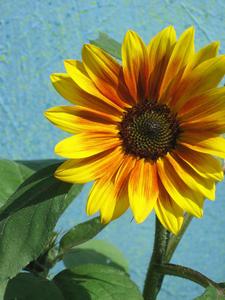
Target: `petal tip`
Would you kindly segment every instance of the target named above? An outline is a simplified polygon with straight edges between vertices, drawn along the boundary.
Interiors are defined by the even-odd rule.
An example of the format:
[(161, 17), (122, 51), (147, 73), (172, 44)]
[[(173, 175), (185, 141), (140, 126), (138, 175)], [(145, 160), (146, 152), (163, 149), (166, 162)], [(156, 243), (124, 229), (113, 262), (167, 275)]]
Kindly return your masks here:
[(202, 218), (204, 214), (203, 209), (201, 209), (196, 215), (196, 217), (200, 219), (201, 218)]
[(106, 225), (106, 224), (110, 223), (111, 220), (106, 218), (105, 217), (101, 215), (101, 216), (100, 220), (102, 224)]
[(51, 109), (52, 108), (48, 109), (47, 110), (43, 112), (43, 114), (49, 121), (51, 114)]
[(60, 174), (61, 172), (59, 168), (58, 167), (54, 173), (54, 177), (60, 180), (61, 178)]
[(65, 59), (67, 60), (64, 60), (64, 65), (65, 69), (68, 74), (70, 73), (69, 70), (70, 67), (71, 69), (71, 66), (74, 67), (76, 63), (76, 60), (69, 59)]
[(175, 32), (176, 33), (174, 26), (172, 24), (168, 26), (164, 29), (170, 32)]
[(58, 143), (57, 143), (54, 148), (54, 152), (58, 155), (62, 157), (66, 157), (62, 154), (62, 141)]
[(89, 202), (88, 200), (86, 207), (86, 212), (87, 216), (92, 216), (94, 213), (91, 211)]
[(140, 224), (144, 222), (147, 217), (148, 216), (136, 215), (134, 213), (134, 218), (137, 224)]
[(220, 41), (215, 41), (213, 42), (212, 43), (212, 44), (215, 48), (219, 49), (220, 45)]
[(50, 75), (50, 79), (52, 83), (56, 82), (58, 79), (57, 73), (54, 73)]
[(189, 27), (183, 32), (182, 36), (190, 36), (191, 39), (194, 39), (195, 29), (195, 28), (193, 25)]

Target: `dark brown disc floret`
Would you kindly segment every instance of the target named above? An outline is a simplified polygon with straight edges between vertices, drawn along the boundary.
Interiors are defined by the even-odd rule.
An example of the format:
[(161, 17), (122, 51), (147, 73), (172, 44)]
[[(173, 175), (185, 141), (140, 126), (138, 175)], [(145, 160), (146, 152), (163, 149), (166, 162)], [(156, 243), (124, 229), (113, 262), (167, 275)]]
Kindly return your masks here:
[(166, 105), (158, 104), (153, 101), (145, 100), (128, 109), (124, 114), (122, 121), (119, 126), (120, 134), (125, 152), (140, 158), (143, 158), (155, 161), (159, 158), (164, 156), (170, 151), (175, 148), (179, 132), (179, 124), (176, 117)]

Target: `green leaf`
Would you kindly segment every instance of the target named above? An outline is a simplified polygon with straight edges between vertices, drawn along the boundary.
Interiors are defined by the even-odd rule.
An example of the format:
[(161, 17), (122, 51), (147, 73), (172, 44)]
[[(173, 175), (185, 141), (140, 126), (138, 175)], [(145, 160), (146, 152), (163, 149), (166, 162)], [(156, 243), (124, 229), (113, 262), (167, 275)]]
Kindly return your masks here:
[(26, 300), (30, 299), (35, 300), (63, 300), (65, 299), (60, 290), (53, 282), (43, 278), (35, 276), (29, 273), (19, 273), (16, 277), (9, 281), (5, 293), (4, 300)]
[(60, 246), (64, 251), (78, 245), (83, 243), (91, 239), (99, 233), (106, 225), (102, 224), (99, 217), (97, 217), (82, 223), (81, 223), (77, 225), (66, 233), (62, 238), (60, 241)]
[(98, 38), (94, 40), (90, 40), (90, 43), (101, 48), (107, 52), (111, 55), (121, 60), (121, 44), (117, 42), (117, 41), (109, 37), (106, 33), (100, 32)]
[(5, 290), (7, 285), (7, 281), (3, 281), (5, 282), (0, 282), (0, 299), (4, 299)]
[(203, 295), (202, 295), (194, 299), (197, 300), (225, 300), (225, 292), (222, 292), (222, 288), (221, 290), (219, 290), (214, 287), (210, 285), (206, 288), (206, 289)]
[[(19, 162), (3, 159), (1, 160), (0, 161), (0, 206), (1, 208), (4, 204), (5, 205), (9, 198), (26, 179), (39, 169), (47, 166), (52, 164), (56, 162), (56, 160), (46, 160), (38, 161), (40, 160), (28, 161), (23, 161)], [(4, 209), (0, 210), (3, 211)]]
[[(19, 175), (13, 176), (11, 182), (12, 186), (11, 190), (15, 190), (16, 191), (12, 194), (1, 208), (0, 211), (0, 220), (6, 218), (20, 209), (45, 201), (56, 195), (55, 188), (58, 184), (58, 180), (54, 178), (53, 174), (56, 169), (60, 164), (54, 162), (46, 167), (35, 172), (34, 165), (30, 162), (30, 166), (28, 170), (28, 164), (24, 169), (24, 163), (17, 162), (13, 162), (17, 167), (13, 169), (21, 170), (20, 171)], [(64, 194), (70, 189), (71, 185), (63, 182), (63, 186), (59, 189), (59, 193)], [(20, 176), (21, 184), (15, 188), (15, 184), (16, 176)], [(4, 174), (0, 174), (0, 179), (4, 180)], [(10, 179), (5, 184), (10, 187)], [(4, 192), (4, 185), (2, 188)], [(25, 172), (24, 176), (23, 170)]]
[[(1, 235), (0, 244), (0, 282), (13, 277), (24, 267), (30, 262), (36, 259), (45, 249), (52, 237), (54, 228), (59, 217), (74, 198), (81, 190), (82, 185), (73, 185), (62, 182), (54, 178), (53, 174), (58, 165), (56, 163), (38, 171), (25, 180), (17, 189), (2, 208), (0, 216), (1, 217), (0, 228)], [(20, 171), (23, 170), (19, 162), (17, 167)], [(4, 177), (1, 173), (0, 177)]]
[(113, 245), (112, 244), (102, 240), (91, 240), (80, 246), (73, 249), (66, 253), (63, 260), (66, 267), (69, 268), (84, 264), (99, 264), (112, 266), (121, 270), (128, 272), (128, 263), (122, 252)]
[(83, 265), (73, 268), (70, 270), (65, 270), (59, 273), (54, 279), (54, 281), (61, 290), (63, 294), (66, 299), (87, 300), (128, 300), (141, 300), (143, 299), (136, 285), (134, 284), (126, 273), (122, 271), (109, 266), (86, 264), (88, 265)]

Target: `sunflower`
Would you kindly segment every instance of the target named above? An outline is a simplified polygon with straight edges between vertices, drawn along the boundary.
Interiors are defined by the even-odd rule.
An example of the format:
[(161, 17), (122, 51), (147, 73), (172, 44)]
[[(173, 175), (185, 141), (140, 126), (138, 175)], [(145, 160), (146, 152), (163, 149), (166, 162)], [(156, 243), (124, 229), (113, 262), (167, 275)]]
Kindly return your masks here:
[(56, 154), (69, 159), (56, 170), (55, 175), (60, 180), (72, 183), (83, 183), (94, 181), (89, 196), (86, 209), (88, 216), (100, 212), (102, 222), (107, 223), (120, 216), (130, 207), (137, 223), (143, 222), (153, 209), (164, 227), (176, 235), (180, 231), (185, 211), (198, 218), (202, 217), (205, 197), (211, 200), (215, 199), (215, 183), (223, 179), (222, 165), (220, 158), (225, 158), (225, 140), (221, 135), (225, 130), (225, 87), (217, 87), (225, 73), (225, 55), (217, 55), (219, 43), (214, 42), (196, 52), (194, 46), (194, 27), (188, 28), (177, 40), (175, 29), (171, 25), (160, 32), (146, 45), (136, 32), (130, 30), (126, 33), (122, 46), (122, 64), (101, 49), (91, 44), (84, 45), (82, 52), (82, 61), (74, 60), (65, 60), (66, 73), (56, 73), (51, 75), (51, 81), (58, 92), (74, 105), (54, 107), (45, 112), (46, 117), (55, 125), (73, 135), (58, 143), (55, 148)]

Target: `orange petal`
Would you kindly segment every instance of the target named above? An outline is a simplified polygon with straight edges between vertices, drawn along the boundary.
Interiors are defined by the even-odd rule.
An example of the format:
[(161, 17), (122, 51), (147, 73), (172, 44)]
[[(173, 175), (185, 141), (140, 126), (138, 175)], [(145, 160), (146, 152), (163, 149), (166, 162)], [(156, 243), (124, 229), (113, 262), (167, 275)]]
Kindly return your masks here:
[(113, 220), (119, 217), (126, 212), (126, 211), (129, 207), (128, 187), (127, 184), (128, 183), (124, 183), (124, 185), (122, 185), (120, 190), (119, 193), (116, 193), (117, 197), (116, 199), (117, 199), (115, 207), (113, 212), (112, 219)]
[(148, 66), (146, 61), (147, 59), (147, 51), (146, 46), (140, 37), (133, 31), (129, 30), (126, 34), (122, 46), (122, 61), (124, 78), (127, 86), (134, 101), (141, 99), (143, 98), (147, 88), (148, 70)]
[(205, 197), (211, 200), (215, 200), (215, 181), (209, 178), (206, 178), (202, 177), (197, 173), (187, 164), (174, 153), (173, 155), (168, 154), (165, 159), (167, 159), (178, 175), (185, 183), (187, 186), (195, 191), (199, 192)]
[(224, 110), (225, 108), (225, 87), (221, 87), (217, 88), (213, 88), (208, 91), (205, 92), (196, 96), (192, 97), (188, 100), (186, 102), (179, 112), (178, 115), (180, 119), (181, 122), (190, 121), (206, 115), (209, 115), (218, 111), (219, 110)]
[(107, 112), (113, 115), (121, 115), (121, 112), (118, 112), (118, 110), (109, 105), (100, 99), (88, 93), (80, 88), (71, 78), (68, 74), (59, 73), (55, 73), (50, 76), (53, 85), (60, 95), (66, 99), (74, 104), (76, 104), (90, 108), (91, 108), (97, 111)]
[(103, 95), (97, 88), (91, 78), (90, 78), (83, 65), (80, 61), (72, 60), (67, 60), (64, 62), (66, 70), (68, 74), (77, 85), (88, 94), (93, 96), (97, 98), (103, 102), (117, 110), (119, 112), (123, 112), (123, 109), (118, 105)]
[(135, 166), (131, 172), (129, 180), (128, 189), (129, 199), (131, 208), (135, 219), (137, 223), (143, 222), (151, 212), (156, 202), (158, 196), (158, 192), (157, 177), (156, 168), (155, 164), (151, 164), (150, 162), (147, 162), (143, 159), (137, 161)]
[(120, 120), (118, 117), (111, 115), (95, 111), (84, 107), (72, 106), (59, 106), (48, 109), (45, 113), (46, 118), (59, 128), (66, 131), (70, 133), (79, 133), (84, 131), (93, 132), (107, 132), (116, 133), (117, 131), (116, 119), (118, 123)]
[(134, 168), (136, 160), (133, 156), (127, 155), (128, 156), (124, 156), (124, 158), (123, 162), (118, 170), (117, 174), (116, 172), (115, 180), (116, 188), (118, 189), (122, 188), (121, 187), (124, 183), (124, 181), (128, 181), (128, 178), (131, 171)]
[(176, 151), (177, 155), (183, 160), (197, 173), (201, 176), (205, 178), (211, 178), (217, 181), (222, 181), (224, 176), (223, 172), (222, 167), (222, 162), (210, 155), (194, 151), (185, 147), (181, 145), (178, 145)]
[(194, 29), (195, 28), (191, 27), (184, 32), (182, 34), (178, 40), (174, 48), (169, 61), (160, 89), (160, 96), (163, 94), (173, 78), (175, 78), (179, 73), (179, 78), (180, 78), (186, 66), (192, 58), (194, 54)]
[(102, 152), (116, 147), (121, 144), (121, 139), (115, 134), (111, 133), (85, 133), (85, 132), (67, 138), (61, 141), (56, 145), (55, 149), (55, 153), (62, 157), (79, 159), (80, 158), (84, 158), (92, 156), (98, 154)]
[(120, 193), (115, 193), (115, 186), (113, 183), (111, 186), (111, 190), (106, 191), (108, 195), (111, 193), (107, 200), (103, 202), (100, 208), (101, 218), (101, 222), (104, 223), (108, 223), (122, 215), (128, 208), (129, 207), (128, 192), (126, 187), (125, 189), (125, 185), (122, 186), (119, 192)]
[(149, 99), (158, 99), (159, 95), (159, 89), (163, 79), (164, 74), (166, 69), (173, 49), (176, 42), (176, 34), (175, 30), (173, 26), (168, 26), (168, 27), (159, 32), (156, 36), (152, 39), (147, 47), (149, 59), (150, 76), (149, 83)]
[(86, 208), (86, 211), (89, 216), (94, 214), (97, 213), (106, 202), (109, 206), (109, 210), (110, 210), (109, 214), (112, 216), (116, 201), (115, 200), (114, 192), (113, 187), (113, 183), (110, 179), (106, 178), (102, 178), (98, 179), (93, 185), (89, 194), (88, 200)]
[(197, 130), (201, 131), (202, 130), (214, 133), (222, 134), (225, 130), (225, 87), (220, 88), (215, 88), (191, 99), (185, 104), (183, 108), (179, 114), (180, 124), (180, 128), (183, 130)]
[(203, 62), (207, 60), (216, 56), (217, 56), (219, 47), (219, 42), (212, 42), (212, 43), (200, 49), (193, 57), (192, 61), (190, 61), (190, 62), (185, 69), (185, 70), (182, 77), (184, 78), (190, 72), (196, 67)]
[(100, 211), (101, 215), (101, 223), (107, 223), (119, 217), (128, 209), (129, 205), (127, 187), (123, 186), (118, 194), (115, 191), (115, 186), (112, 180), (105, 178), (101, 178), (95, 182), (90, 192), (87, 204), (86, 210), (88, 215), (92, 215), (99, 211)]
[(77, 97), (79, 102), (79, 92), (77, 96), (76, 89), (76, 87), (73, 81), (69, 76), (69, 75), (62, 73), (53, 73), (55, 74), (51, 74), (50, 78), (52, 83), (55, 88), (59, 93), (61, 96), (73, 103), (77, 103), (76, 102)]
[(93, 45), (84, 45), (82, 53), (82, 57), (84, 66), (88, 74), (102, 94), (112, 101), (118, 105), (122, 107), (128, 107), (129, 96), (127, 95), (128, 100), (124, 99), (123, 95), (125, 91), (125, 87), (120, 79), (120, 74), (122, 70), (121, 66), (109, 55), (101, 49)]
[(179, 207), (180, 207), (185, 211), (199, 218), (203, 216), (203, 209), (202, 209), (204, 201), (203, 197), (199, 192), (195, 192), (186, 185), (179, 177), (176, 172), (169, 163), (166, 159), (159, 159), (157, 162), (157, 168), (159, 176), (163, 185), (173, 201), (175, 201)]
[(174, 105), (174, 110), (179, 111), (180, 109), (190, 97), (193, 97), (200, 94), (205, 91), (209, 90), (217, 86), (221, 80), (224, 76), (225, 72), (225, 55), (221, 56), (215, 57), (205, 61), (199, 65), (182, 80), (176, 90), (176, 93), (174, 93), (173, 98), (170, 105)]
[(196, 131), (188, 131), (181, 134), (180, 141), (179, 143), (187, 147), (188, 148), (196, 151), (213, 155), (223, 158), (225, 158), (225, 140), (224, 138), (219, 136), (213, 135), (213, 133), (204, 133)]
[(89, 158), (81, 159), (77, 159), (69, 160), (65, 162), (57, 169), (55, 173), (55, 177), (62, 181), (74, 183), (84, 183), (92, 181), (107, 175), (110, 168), (115, 172), (117, 171), (120, 165), (123, 160), (123, 155), (124, 157), (123, 150), (118, 146), (116, 149), (104, 152)]
[(164, 188), (162, 184), (159, 179), (159, 195), (156, 203), (154, 208), (157, 216), (160, 221), (165, 228), (171, 232), (176, 235), (180, 230), (182, 226), (184, 218), (183, 215), (184, 213), (182, 209), (177, 205), (175, 201), (174, 202)]
[(194, 56), (194, 58), (192, 64), (192, 68), (194, 68), (203, 62), (207, 60), (216, 56), (217, 56), (218, 52), (218, 51), (220, 44), (218, 41), (215, 41), (204, 47), (199, 50)]
[(218, 111), (218, 112), (208, 116), (200, 118), (195, 121), (189, 122), (184, 123), (180, 125), (181, 130), (190, 131), (188, 130), (193, 131), (197, 130), (199, 132), (204, 131), (211, 132), (216, 134), (220, 134), (225, 133), (225, 111)]

